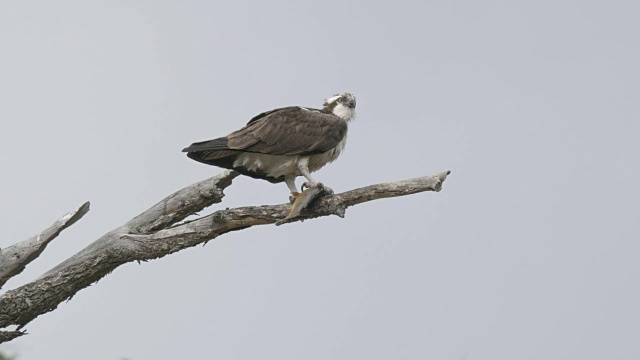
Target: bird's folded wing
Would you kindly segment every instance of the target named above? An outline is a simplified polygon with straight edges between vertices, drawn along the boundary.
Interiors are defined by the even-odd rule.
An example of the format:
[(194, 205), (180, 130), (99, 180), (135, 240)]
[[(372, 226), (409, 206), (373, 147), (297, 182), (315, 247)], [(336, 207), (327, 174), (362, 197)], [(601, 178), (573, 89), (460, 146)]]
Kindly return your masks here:
[(228, 135), (228, 150), (235, 150), (275, 155), (307, 155), (323, 153), (336, 147), (341, 140), (346, 136), (347, 128), (346, 122), (335, 115), (294, 107), (289, 107), (270, 112), (263, 116), (250, 122), (247, 126)]

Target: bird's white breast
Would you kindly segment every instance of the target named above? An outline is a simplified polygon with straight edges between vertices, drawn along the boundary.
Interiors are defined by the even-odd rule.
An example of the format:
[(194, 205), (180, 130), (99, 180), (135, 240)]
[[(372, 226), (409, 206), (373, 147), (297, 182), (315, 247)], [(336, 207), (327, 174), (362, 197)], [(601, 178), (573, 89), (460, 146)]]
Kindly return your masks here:
[(236, 157), (233, 166), (236, 167), (243, 167), (254, 172), (264, 173), (268, 176), (276, 178), (290, 174), (296, 173), (298, 170), (297, 164), (299, 156), (274, 155), (255, 153), (242, 153)]

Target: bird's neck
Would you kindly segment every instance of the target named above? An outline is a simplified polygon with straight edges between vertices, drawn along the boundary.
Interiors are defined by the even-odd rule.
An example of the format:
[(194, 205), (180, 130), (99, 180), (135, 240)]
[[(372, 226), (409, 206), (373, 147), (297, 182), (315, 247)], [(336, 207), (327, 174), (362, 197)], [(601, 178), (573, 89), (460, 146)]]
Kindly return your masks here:
[(324, 112), (332, 114), (341, 118), (348, 122), (349, 122), (355, 118), (356, 113), (355, 108), (352, 108), (338, 104), (338, 105), (331, 107), (325, 107), (323, 110)]

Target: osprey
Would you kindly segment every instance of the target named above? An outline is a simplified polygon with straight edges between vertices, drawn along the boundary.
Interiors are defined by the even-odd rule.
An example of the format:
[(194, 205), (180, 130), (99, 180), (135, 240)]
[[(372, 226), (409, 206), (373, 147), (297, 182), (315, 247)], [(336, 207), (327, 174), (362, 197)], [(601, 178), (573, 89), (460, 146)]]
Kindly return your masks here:
[(347, 136), (348, 124), (355, 116), (356, 99), (350, 92), (325, 99), (322, 110), (296, 106), (280, 108), (264, 112), (254, 117), (242, 128), (224, 137), (195, 143), (184, 149), (188, 157), (202, 163), (235, 170), (242, 174), (258, 179), (263, 179), (273, 183), (285, 182), (294, 198), (298, 196), (295, 180), (296, 176), (304, 176), (307, 181), (302, 186), (313, 187), (319, 184), (310, 174), (337, 159), (345, 147)]

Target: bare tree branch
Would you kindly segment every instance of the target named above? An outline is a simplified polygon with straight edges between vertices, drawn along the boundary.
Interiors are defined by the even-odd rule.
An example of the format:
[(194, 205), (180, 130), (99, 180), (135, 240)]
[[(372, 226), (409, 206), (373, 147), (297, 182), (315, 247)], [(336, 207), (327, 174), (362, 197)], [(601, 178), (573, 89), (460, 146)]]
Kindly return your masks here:
[[(17, 289), (9, 291), (0, 297), (0, 328), (18, 324), (18, 330), (41, 314), (54, 310), (59, 303), (72, 297), (75, 293), (97, 281), (121, 265), (129, 262), (151, 260), (206, 242), (223, 234), (257, 225), (272, 224), (286, 218), (291, 208), (291, 204), (243, 207), (218, 211), (191, 221), (177, 224), (193, 213), (220, 201), (224, 195), (223, 191), (238, 174), (233, 171), (226, 171), (214, 177), (192, 185), (173, 194), (122, 226), (104, 235), (86, 248), (54, 268), (38, 279)], [(401, 196), (427, 191), (439, 191), (449, 172), (444, 172), (433, 175), (395, 182), (374, 185), (320, 198), (293, 218), (287, 218), (286, 223), (330, 215), (343, 216), (347, 207), (382, 198)]]
[(156, 230), (166, 228), (203, 209), (221, 201), (224, 196), (223, 190), (231, 184), (233, 179), (240, 174), (234, 171), (228, 170), (212, 178), (196, 183), (177, 192), (164, 199), (152, 207), (130, 221), (125, 225), (131, 233), (142, 234), (150, 233)]
[(0, 251), (0, 288), (11, 278), (23, 271), (27, 264), (34, 260), (43, 252), (47, 245), (65, 229), (73, 224), (85, 215), (89, 211), (90, 203), (86, 202), (76, 210), (68, 213), (49, 227), (41, 232), (37, 235), (31, 238), (10, 246)]

